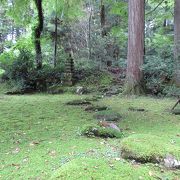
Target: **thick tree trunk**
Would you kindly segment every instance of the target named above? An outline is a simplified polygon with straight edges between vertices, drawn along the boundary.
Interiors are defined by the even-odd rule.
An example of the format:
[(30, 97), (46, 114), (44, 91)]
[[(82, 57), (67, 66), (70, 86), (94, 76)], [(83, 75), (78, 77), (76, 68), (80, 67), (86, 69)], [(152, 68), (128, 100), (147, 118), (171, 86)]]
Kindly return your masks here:
[(141, 66), (143, 65), (144, 61), (144, 28), (145, 6), (144, 8), (145, 3), (144, 0), (129, 0), (129, 22), (128, 30), (129, 28), (128, 42), (128, 46), (127, 67), (127, 74), (126, 76), (127, 80), (124, 93), (127, 94), (136, 94), (138, 95), (143, 93), (143, 74), (141, 70)]
[(180, 0), (175, 0), (174, 18), (174, 32), (175, 30), (174, 35), (174, 51), (175, 67), (175, 77), (174, 77), (176, 85), (179, 87), (180, 87)]
[(35, 43), (36, 59), (36, 63), (37, 69), (41, 69), (42, 67), (42, 59), (41, 44), (41, 40), (40, 42), (41, 35), (43, 28), (43, 17), (42, 4), (42, 0), (34, 0), (35, 2), (38, 13), (38, 23), (35, 29), (34, 33), (35, 37), (35, 42), (33, 43)]

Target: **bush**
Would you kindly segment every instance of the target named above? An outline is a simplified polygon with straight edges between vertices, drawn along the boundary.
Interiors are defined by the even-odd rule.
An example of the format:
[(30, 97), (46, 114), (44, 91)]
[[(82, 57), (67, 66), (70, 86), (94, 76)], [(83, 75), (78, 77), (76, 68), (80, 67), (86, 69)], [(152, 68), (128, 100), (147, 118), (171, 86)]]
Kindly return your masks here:
[(33, 59), (32, 55), (29, 51), (25, 49), (22, 49), (17, 52), (20, 53), (16, 56), (15, 52), (14, 55), (11, 51), (3, 54), (0, 58), (1, 62), (0, 66), (4, 71), (3, 75), (1, 77), (2, 80), (5, 81), (9, 80), (14, 84), (18, 84), (18, 85), (23, 87), (26, 86), (28, 80), (31, 73), (34, 68), (34, 64), (32, 59)]
[[(46, 86), (48, 85), (49, 86), (55, 83), (60, 83), (62, 78), (62, 70), (60, 67), (52, 68), (51, 66), (45, 65), (39, 70), (36, 69), (34, 63), (34, 57), (31, 52), (25, 49), (20, 49), (19, 54), (18, 56), (12, 55), (11, 52), (3, 54), (0, 58), (1, 62), (0, 66), (4, 71), (5, 72), (1, 75), (1, 79), (4, 81), (9, 81), (12, 86), (16, 88), (13, 89), (19, 89), (17, 90), (23, 89), (46, 90)], [(8, 62), (8, 58), (10, 59)]]
[(145, 57), (145, 63), (142, 67), (143, 71), (144, 71), (146, 87), (148, 92), (155, 95), (164, 94), (165, 93), (164, 89), (171, 81), (173, 74), (173, 66), (174, 66), (172, 58), (163, 58), (160, 56), (150, 55)]

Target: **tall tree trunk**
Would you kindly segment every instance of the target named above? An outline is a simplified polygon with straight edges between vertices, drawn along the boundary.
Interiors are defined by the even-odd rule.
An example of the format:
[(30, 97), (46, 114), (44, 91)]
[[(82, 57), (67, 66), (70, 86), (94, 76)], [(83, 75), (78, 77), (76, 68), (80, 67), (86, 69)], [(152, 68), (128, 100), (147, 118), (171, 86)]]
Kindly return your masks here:
[(175, 67), (175, 82), (178, 87), (180, 87), (180, 0), (175, 0), (174, 18), (174, 32), (175, 30), (174, 35), (174, 51)]
[(129, 0), (129, 12), (128, 31), (129, 29), (128, 36), (128, 48), (127, 65), (127, 69), (126, 80), (127, 80), (124, 93), (127, 94), (136, 94), (138, 95), (143, 93), (143, 73), (141, 70), (141, 66), (143, 65), (144, 61), (144, 29), (145, 25), (144, 21), (145, 15), (145, 1), (143, 0)]
[(90, 5), (90, 11), (88, 25), (88, 51), (89, 49), (88, 59), (91, 59), (92, 54), (92, 50), (91, 37), (91, 27), (92, 15), (93, 11), (91, 6), (93, 5), (91, 3)]
[(103, 4), (103, 0), (101, 0), (101, 9), (100, 16), (101, 22), (102, 36), (103, 37), (107, 35), (105, 28), (106, 19), (105, 14), (105, 5)]
[(41, 39), (40, 41), (42, 31), (43, 29), (43, 17), (42, 4), (42, 0), (34, 0), (35, 2), (38, 13), (38, 23), (36, 27), (35, 28), (34, 34), (35, 36), (35, 40), (34, 44), (35, 43), (36, 59), (36, 63), (37, 69), (41, 69), (42, 67), (42, 59), (41, 44)]
[(57, 63), (57, 26), (58, 22), (57, 21), (57, 0), (56, 1), (56, 10), (55, 14), (56, 12), (55, 19), (55, 33), (54, 46), (54, 67), (56, 67)]

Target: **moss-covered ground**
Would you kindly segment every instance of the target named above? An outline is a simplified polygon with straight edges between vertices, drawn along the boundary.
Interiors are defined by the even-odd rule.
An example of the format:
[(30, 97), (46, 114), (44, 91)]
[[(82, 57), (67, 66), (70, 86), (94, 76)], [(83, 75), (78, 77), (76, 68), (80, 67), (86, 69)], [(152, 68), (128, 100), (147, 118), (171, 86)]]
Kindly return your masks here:
[[(170, 179), (178, 180), (180, 176), (179, 170), (169, 170), (160, 165), (148, 163), (140, 164), (127, 160), (121, 158), (121, 151), (124, 147), (139, 157), (145, 157), (154, 153), (158, 156), (164, 156), (169, 153), (179, 158), (180, 156), (180, 116), (171, 115), (168, 111), (175, 103), (175, 99), (157, 99), (149, 97), (134, 97), (128, 98), (119, 96), (108, 98), (104, 98), (97, 102), (92, 102), (95, 104), (108, 106), (113, 111), (121, 114), (122, 118), (118, 123), (119, 127), (124, 131), (125, 137), (122, 139), (112, 139), (90, 138), (84, 137), (80, 135), (80, 130), (84, 125), (91, 124), (95, 124), (98, 122), (93, 117), (95, 113), (89, 113), (79, 106), (70, 106), (66, 105), (67, 102), (76, 99), (88, 97), (91, 96), (80, 96), (69, 94), (57, 95), (38, 94), (34, 95), (12, 96), (0, 95), (0, 175), (0, 179), (4, 180), (35, 179), (41, 180), (56, 179), (73, 180), (80, 179), (84, 180), (95, 179), (115, 180), (162, 179)], [(129, 107), (145, 108), (148, 111), (142, 112), (128, 111)]]

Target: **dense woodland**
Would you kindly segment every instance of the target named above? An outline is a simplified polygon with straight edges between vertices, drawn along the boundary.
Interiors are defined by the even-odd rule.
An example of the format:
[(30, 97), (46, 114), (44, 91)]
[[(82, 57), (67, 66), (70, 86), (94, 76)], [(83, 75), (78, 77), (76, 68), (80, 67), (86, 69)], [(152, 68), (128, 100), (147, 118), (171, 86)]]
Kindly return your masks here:
[(180, 118), (180, 0), (0, 0), (0, 137), (0, 159), (2, 172), (0, 179), (24, 179), (41, 180), (48, 179), (77, 180), (102, 180), (180, 180)]
[(157, 95), (178, 95), (179, 91), (177, 88), (179, 85), (179, 35), (179, 1), (167, 0), (132, 1), (114, 0), (88, 1), (74, 0), (62, 1), (54, 0), (50, 2), (45, 0), (23, 1), (13, 0), (11, 1), (1, 1), (1, 32), (0, 36), (1, 40), (0, 56), (1, 78), (3, 82), (7, 82), (18, 89), (31, 89), (42, 91), (55, 84), (70, 84), (66, 82), (72, 79), (72, 84), (77, 83), (81, 73), (81, 78), (87, 77), (95, 72), (95, 78), (98, 72), (103, 72), (108, 71), (116, 74), (124, 87), (124, 93), (129, 94), (140, 94), (145, 93)]

